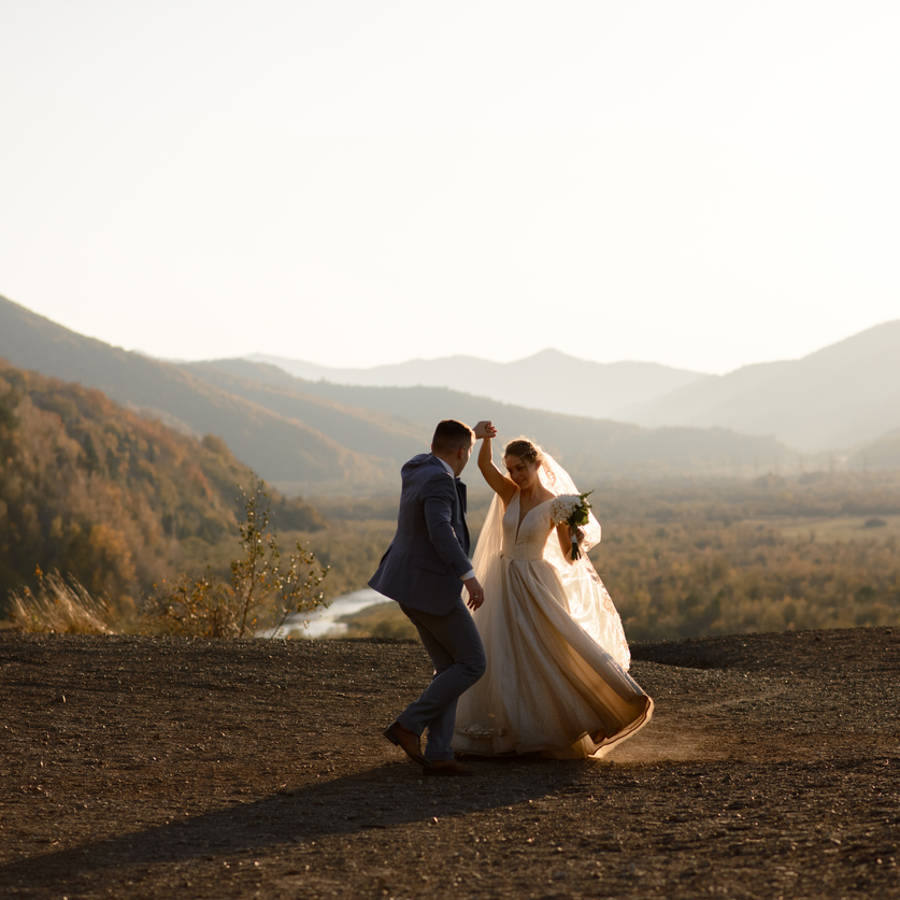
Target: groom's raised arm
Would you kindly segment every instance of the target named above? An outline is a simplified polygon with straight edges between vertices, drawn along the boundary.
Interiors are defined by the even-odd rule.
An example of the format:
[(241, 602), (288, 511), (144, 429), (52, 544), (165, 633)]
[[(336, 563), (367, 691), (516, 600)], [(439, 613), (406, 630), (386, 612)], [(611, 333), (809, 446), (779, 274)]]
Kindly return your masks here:
[(423, 490), (423, 505), (425, 521), (429, 539), (437, 554), (445, 564), (453, 570), (460, 579), (472, 571), (471, 561), (463, 550), (452, 523), (453, 512), (457, 499), (452, 478), (444, 474), (440, 474), (429, 480)]

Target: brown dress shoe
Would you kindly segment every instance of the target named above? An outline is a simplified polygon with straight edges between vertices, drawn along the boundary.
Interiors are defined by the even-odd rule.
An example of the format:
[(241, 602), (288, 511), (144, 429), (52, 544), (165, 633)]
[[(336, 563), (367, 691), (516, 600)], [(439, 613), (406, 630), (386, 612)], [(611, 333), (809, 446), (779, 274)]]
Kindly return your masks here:
[(400, 747), (411, 760), (422, 765), (426, 765), (426, 761), (421, 752), (419, 735), (403, 727), (397, 720), (382, 733), (390, 742)]
[(471, 776), (475, 774), (473, 770), (453, 760), (436, 760), (432, 761), (427, 761), (422, 772), (426, 776)]

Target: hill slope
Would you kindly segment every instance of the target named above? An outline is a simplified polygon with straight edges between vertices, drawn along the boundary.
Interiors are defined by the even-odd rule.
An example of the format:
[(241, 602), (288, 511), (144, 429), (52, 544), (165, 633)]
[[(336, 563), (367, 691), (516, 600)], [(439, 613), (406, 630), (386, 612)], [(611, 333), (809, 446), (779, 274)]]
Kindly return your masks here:
[[(7, 591), (31, 580), (36, 566), (74, 573), (92, 592), (134, 597), (171, 572), (182, 556), (180, 542), (190, 538), (210, 544), (237, 532), (238, 486), (249, 487), (254, 473), (236, 460), (220, 439), (206, 436), (201, 442), (121, 408), (99, 392), (18, 369), (0, 360), (0, 569), (0, 615)], [(302, 501), (275, 500), (273, 514), (280, 527), (317, 528), (322, 522), (317, 513)]]
[(196, 377), (188, 368), (126, 351), (75, 333), (0, 296), (0, 355), (18, 366), (102, 390), (118, 402), (197, 436), (212, 433), (222, 437), (236, 456), (271, 481), (291, 481), (306, 485), (352, 485), (387, 476), (384, 463), (371, 455), (351, 451), (336, 440), (307, 425), (302, 419), (290, 418)]
[(805, 452), (844, 449), (873, 439), (900, 425), (900, 319), (876, 326), (798, 360), (776, 362), (745, 367), (723, 376), (713, 376), (683, 387), (661, 399), (626, 411), (626, 418), (650, 427), (669, 425), (730, 428), (748, 434), (769, 434)]

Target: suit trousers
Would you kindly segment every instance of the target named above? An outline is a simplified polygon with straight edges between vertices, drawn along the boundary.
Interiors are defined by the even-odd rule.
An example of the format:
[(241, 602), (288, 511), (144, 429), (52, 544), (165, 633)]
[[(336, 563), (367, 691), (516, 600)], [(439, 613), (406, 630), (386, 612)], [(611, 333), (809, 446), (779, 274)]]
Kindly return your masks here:
[(434, 675), (432, 681), (419, 698), (407, 707), (397, 720), (403, 727), (420, 735), (428, 728), (428, 737), (424, 754), (427, 760), (453, 760), (451, 744), (455, 723), (457, 701), (460, 695), (484, 674), (486, 662), (482, 641), (471, 615), (460, 600), (458, 606), (447, 615), (436, 615), (401, 605), (402, 611), (415, 625), (422, 641), (434, 664)]

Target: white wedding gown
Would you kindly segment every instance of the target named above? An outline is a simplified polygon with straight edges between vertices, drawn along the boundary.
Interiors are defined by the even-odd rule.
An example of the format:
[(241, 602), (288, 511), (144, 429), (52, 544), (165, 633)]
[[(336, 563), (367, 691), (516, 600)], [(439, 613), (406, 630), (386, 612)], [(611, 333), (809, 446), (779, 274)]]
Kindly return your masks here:
[(485, 603), (473, 614), (486, 650), (487, 668), (483, 677), (459, 699), (453, 747), (458, 752), (481, 755), (517, 754), (539, 752), (561, 758), (599, 755), (614, 743), (633, 734), (651, 719), (653, 702), (627, 673), (631, 658), (619, 615), (587, 555), (574, 564), (563, 558), (551, 516), (551, 500), (535, 506), (520, 519), (519, 494), (515, 495), (502, 517), (502, 545), (498, 548), (484, 547), (484, 533), (475, 556), (476, 574), (485, 589)]

